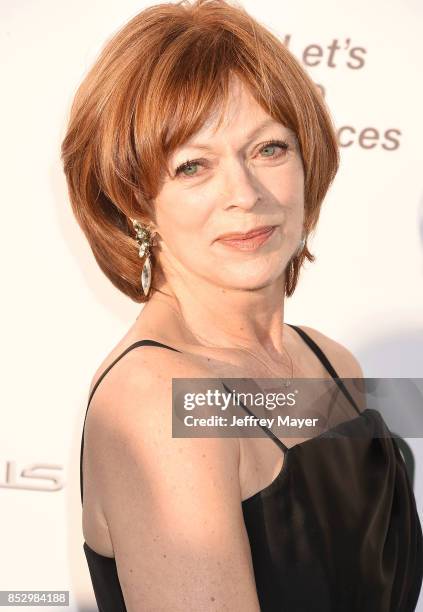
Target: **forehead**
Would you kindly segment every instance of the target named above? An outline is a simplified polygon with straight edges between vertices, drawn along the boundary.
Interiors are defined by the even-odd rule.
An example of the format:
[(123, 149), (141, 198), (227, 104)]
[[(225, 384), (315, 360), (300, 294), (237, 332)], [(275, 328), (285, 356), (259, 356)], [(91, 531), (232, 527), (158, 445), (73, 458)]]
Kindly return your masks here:
[(207, 148), (207, 143), (228, 138), (241, 141), (250, 139), (258, 132), (266, 129), (275, 128), (287, 132), (291, 131), (281, 123), (269, 115), (266, 111), (255, 99), (249, 90), (239, 79), (234, 77), (230, 83), (226, 100), (217, 103), (199, 130), (177, 148), (193, 146), (201, 148)]

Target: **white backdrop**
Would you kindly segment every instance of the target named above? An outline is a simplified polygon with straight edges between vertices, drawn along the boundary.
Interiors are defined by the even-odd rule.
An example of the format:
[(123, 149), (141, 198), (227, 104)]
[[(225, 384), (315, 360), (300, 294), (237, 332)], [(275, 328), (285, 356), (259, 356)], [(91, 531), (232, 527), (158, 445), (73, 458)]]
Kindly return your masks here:
[[(2, 261), (3, 266), (2, 325), (2, 412), (0, 440), (1, 477), (0, 484), (2, 563), (0, 590), (63, 589), (70, 591), (70, 610), (96, 610), (83, 550), (79, 488), (79, 445), (89, 383), (100, 362), (137, 315), (140, 307), (116, 290), (98, 268), (87, 243), (71, 213), (59, 156), (71, 101), (77, 86), (106, 40), (126, 21), (152, 2), (97, 0), (4, 0), (0, 3), (2, 79), (1, 113)], [(368, 377), (423, 377), (423, 192), (422, 173), (423, 127), (421, 122), (423, 58), (422, 52), (423, 4), (418, 0), (295, 1), (243, 0), (244, 7), (288, 43), (291, 51), (303, 62), (314, 81), (322, 86), (340, 135), (342, 165), (323, 207), (319, 227), (311, 246), (317, 262), (307, 264), (294, 297), (286, 301), (286, 321), (315, 327), (351, 349)], [(423, 522), (423, 439), (407, 439), (415, 457), (415, 490), (420, 516)], [(20, 473), (30, 467), (35, 478), (21, 478)], [(423, 594), (418, 609), (423, 611)]]

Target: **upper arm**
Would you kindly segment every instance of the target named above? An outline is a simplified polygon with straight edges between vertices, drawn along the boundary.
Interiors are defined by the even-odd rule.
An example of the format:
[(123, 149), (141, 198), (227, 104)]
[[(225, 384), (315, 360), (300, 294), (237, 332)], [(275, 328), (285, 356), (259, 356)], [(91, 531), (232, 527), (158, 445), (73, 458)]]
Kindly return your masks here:
[(145, 351), (141, 370), (137, 359), (132, 360), (133, 368), (122, 368), (114, 388), (119, 388), (119, 394), (102, 395), (104, 405), (96, 411), (96, 470), (98, 489), (112, 542), (120, 581), (128, 611), (164, 611), (169, 612), (223, 610), (259, 611), (249, 543), (243, 519), (239, 478), (239, 441), (232, 438), (172, 438), (172, 392), (171, 377), (162, 373), (174, 364), (173, 377), (195, 377), (191, 370), (186, 374), (175, 355), (161, 352), (161, 369), (149, 360)]
[(307, 326), (301, 325), (301, 328), (313, 339), (326, 355), (333, 366), (335, 370), (361, 411), (366, 408), (366, 390), (363, 370), (358, 360), (355, 356), (348, 348), (317, 330)]

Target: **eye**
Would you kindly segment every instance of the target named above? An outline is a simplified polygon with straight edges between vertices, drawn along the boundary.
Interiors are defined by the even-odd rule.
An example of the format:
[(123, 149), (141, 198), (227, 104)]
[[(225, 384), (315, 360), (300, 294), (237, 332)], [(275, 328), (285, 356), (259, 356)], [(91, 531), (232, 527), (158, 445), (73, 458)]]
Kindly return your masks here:
[[(195, 166), (202, 165), (200, 160), (188, 160), (176, 168), (175, 172), (175, 176), (179, 175), (182, 172)], [(186, 177), (193, 176), (196, 174), (190, 173), (189, 174), (185, 174)]]
[[(180, 174), (197, 166), (205, 166), (199, 158), (194, 160), (188, 160), (182, 164), (177, 167), (175, 171), (175, 176), (178, 176)], [(260, 151), (278, 148), (284, 151), (288, 150), (289, 148), (288, 144), (284, 141), (278, 140), (271, 140), (266, 142), (261, 146)], [(183, 175), (188, 178), (197, 174), (197, 172), (188, 172), (188, 174)], [(281, 157), (281, 154), (277, 155), (265, 155), (265, 157), (277, 158)]]
[[(271, 140), (266, 142), (262, 145), (262, 146), (260, 150), (261, 151), (268, 149), (274, 149), (277, 147), (285, 151), (289, 148), (288, 144), (284, 141), (276, 140)], [(274, 157), (276, 156), (269, 155), (265, 155), (265, 157)], [(275, 157), (280, 157), (280, 154)]]

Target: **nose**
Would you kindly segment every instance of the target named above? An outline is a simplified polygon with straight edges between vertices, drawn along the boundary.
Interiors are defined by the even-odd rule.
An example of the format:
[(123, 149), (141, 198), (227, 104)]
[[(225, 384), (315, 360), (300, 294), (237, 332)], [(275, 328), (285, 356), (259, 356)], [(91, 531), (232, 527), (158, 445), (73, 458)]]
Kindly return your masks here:
[(225, 168), (222, 174), (223, 188), (222, 187), (223, 205), (225, 209), (229, 209), (235, 207), (247, 210), (255, 206), (260, 197), (260, 192), (258, 180), (242, 160), (232, 160), (225, 163)]

